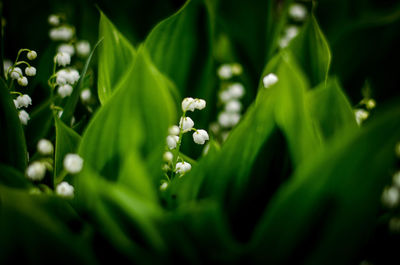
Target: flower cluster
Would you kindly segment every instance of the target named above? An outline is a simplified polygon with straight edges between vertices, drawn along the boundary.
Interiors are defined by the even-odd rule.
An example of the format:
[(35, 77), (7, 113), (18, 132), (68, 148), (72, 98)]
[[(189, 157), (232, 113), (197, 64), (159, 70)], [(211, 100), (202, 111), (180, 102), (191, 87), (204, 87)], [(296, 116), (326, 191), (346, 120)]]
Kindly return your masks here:
[(306, 7), (302, 4), (298, 3), (294, 3), (289, 6), (288, 13), (289, 17), (293, 20), (294, 24), (289, 24), (284, 30), (283, 34), (279, 40), (278, 44), (280, 48), (284, 48), (288, 46), (291, 41), (298, 35), (299, 31), (299, 26), (295, 24), (303, 23), (306, 19), (308, 15), (308, 11)]
[[(28, 60), (32, 60), (36, 59), (37, 55), (35, 51), (28, 49), (21, 49), (18, 53), (15, 62), (13, 63), (10, 61), (6, 60), (3, 65), (6, 79), (16, 80), (19, 86), (24, 87), (28, 86), (28, 80), (27, 76), (31, 77), (36, 75), (36, 68), (30, 65), (28, 61), (23, 60), (19, 60), (22, 53), (26, 51), (26, 56)], [(32, 100), (30, 96), (26, 94), (23, 94), (17, 91), (11, 91), (10, 93), (18, 96), (13, 101), (16, 109), (26, 108), (32, 104)], [(23, 125), (27, 125), (30, 118), (29, 114), (24, 110), (19, 110), (18, 115), (20, 120)], [(19, 66), (23, 65), (27, 66), (23, 69), (26, 76), (23, 75), (23, 71)], [(14, 83), (12, 81), (11, 85)]]
[(376, 106), (376, 101), (368, 96), (366, 97), (365, 97), (359, 102), (354, 110), (355, 119), (358, 125), (361, 126), (364, 121), (369, 117), (370, 113), (370, 111), (374, 109)]
[[(191, 118), (186, 116), (187, 111), (203, 110), (206, 106), (206, 101), (202, 99), (188, 97), (182, 100), (181, 106), (183, 114), (179, 122), (179, 126), (175, 125), (171, 126), (168, 131), (169, 134), (166, 139), (167, 149), (170, 150), (164, 153), (163, 158), (166, 163), (163, 168), (167, 175), (167, 180), (170, 180), (168, 173), (172, 172), (181, 177), (186, 173), (191, 170), (191, 164), (185, 161), (179, 151), (180, 150), (181, 140), (184, 134), (191, 131), (194, 131), (192, 135), (193, 141), (197, 144), (202, 145), (209, 140), (209, 136), (206, 130), (194, 128), (194, 122)], [(161, 191), (162, 190), (166, 189), (169, 183), (164, 180), (160, 187)]]

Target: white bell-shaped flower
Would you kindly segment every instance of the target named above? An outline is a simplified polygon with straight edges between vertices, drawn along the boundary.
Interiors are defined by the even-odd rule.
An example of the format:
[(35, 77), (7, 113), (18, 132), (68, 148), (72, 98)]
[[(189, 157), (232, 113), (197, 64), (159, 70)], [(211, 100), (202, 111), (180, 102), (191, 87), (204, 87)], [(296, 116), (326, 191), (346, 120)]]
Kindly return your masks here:
[(14, 67), (12, 70), (10, 69), (11, 70), (10, 75), (10, 76), (12, 79), (16, 80), (22, 77), (22, 72), (21, 68), (18, 67)]
[(69, 65), (71, 61), (71, 57), (69, 53), (63, 52), (58, 52), (56, 56), (55, 57), (55, 62), (56, 62), (58, 66), (64, 66)]
[(183, 129), (182, 130), (183, 132), (187, 132), (191, 130), (193, 128), (194, 124), (193, 120), (189, 117), (181, 117), (179, 124), (179, 127)]
[(76, 44), (76, 48), (78, 56), (83, 57), (83, 58), (88, 56), (91, 50), (90, 43), (88, 41), (82, 40), (83, 41), (78, 41)]
[(169, 135), (174, 135), (178, 136), (180, 132), (180, 130), (178, 126), (174, 125), (172, 126), (168, 129)]
[(233, 113), (237, 113), (241, 111), (242, 106), (240, 101), (236, 100), (231, 100), (233, 101), (229, 101), (225, 106), (225, 111), (228, 112)]
[(68, 183), (64, 181), (57, 185), (56, 190), (56, 194), (62, 197), (67, 198), (73, 198), (74, 196), (74, 187)]
[(25, 74), (28, 76), (35, 76), (36, 74), (36, 68), (32, 66), (28, 67), (26, 67), (25, 70)]
[(33, 60), (37, 58), (37, 54), (36, 51), (32, 50), (27, 53), (27, 57), (29, 60)]
[(263, 78), (263, 84), (265, 88), (269, 88), (270, 87), (278, 82), (278, 78), (275, 74), (271, 73), (267, 75)]
[(196, 144), (204, 145), (205, 141), (209, 140), (209, 136), (207, 132), (208, 131), (206, 131), (202, 129), (198, 129), (200, 130), (196, 130), (193, 134), (193, 139)]
[(190, 111), (194, 111), (195, 108), (194, 99), (190, 97), (188, 97), (183, 99), (181, 104), (182, 106), (182, 110), (183, 112)]
[(30, 116), (29, 115), (25, 110), (21, 110), (18, 115), (21, 123), (24, 125), (27, 125), (29, 120), (30, 120)]
[(166, 162), (172, 162), (173, 158), (173, 154), (170, 152), (168, 151), (164, 153), (163, 156), (163, 160)]
[(288, 12), (290, 17), (297, 21), (304, 21), (307, 16), (308, 11), (307, 10), (305, 6), (301, 4), (295, 3), (296, 4), (292, 4), (289, 8), (289, 10)]
[(58, 94), (63, 98), (64, 98), (71, 95), (73, 90), (72, 86), (68, 84), (64, 84), (66, 85), (59, 86), (57, 92), (58, 90)]
[(43, 179), (45, 175), (46, 171), (46, 168), (44, 164), (40, 162), (33, 162), (28, 166), (26, 170), (26, 174), (27, 178), (33, 181), (39, 181)]
[(25, 95), (21, 95), (17, 97), (14, 101), (14, 103), (17, 109), (24, 107), (26, 108), (27, 107), (32, 104), (32, 100), (30, 96), (26, 94)]
[(369, 114), (369, 112), (368, 112), (363, 109), (355, 109), (354, 112), (356, 121), (359, 126), (361, 126), (362, 122), (368, 118)]
[(82, 91), (80, 95), (82, 102), (85, 103), (89, 102), (91, 98), (91, 90), (88, 88), (87, 88), (83, 90)]
[(232, 67), (228, 64), (224, 64), (220, 66), (217, 71), (219, 78), (223, 80), (226, 80), (231, 78), (233, 74), (232, 71)]
[(69, 56), (73, 56), (75, 53), (75, 49), (73, 45), (69, 44), (62, 44), (58, 47), (57, 51), (61, 53), (67, 53), (71, 55)]
[(67, 154), (64, 159), (63, 163), (65, 170), (69, 173), (74, 174), (78, 173), (82, 170), (83, 166), (83, 160), (79, 155), (75, 154)]
[(168, 135), (166, 141), (167, 141), (167, 145), (169, 149), (175, 149), (179, 140), (179, 137), (175, 135)]
[(54, 148), (52, 142), (46, 139), (42, 139), (38, 142), (37, 147), (37, 149), (40, 154), (43, 155), (47, 156), (48, 155), (52, 155), (54, 150)]
[(200, 110), (204, 109), (206, 106), (206, 101), (203, 99), (199, 99), (195, 98), (193, 104), (194, 104), (194, 108)]
[(191, 164), (190, 164), (187, 162), (179, 162), (176, 164), (175, 171), (175, 172), (180, 174), (182, 175), (186, 173), (191, 170)]
[(60, 23), (60, 19), (58, 15), (51, 14), (48, 18), (48, 23), (52, 26), (58, 26)]
[(230, 85), (228, 89), (229, 93), (231, 97), (231, 99), (238, 99), (242, 97), (243, 97), (245, 90), (242, 84), (240, 83), (235, 83), (231, 85)]
[(227, 128), (235, 126), (240, 120), (240, 114), (236, 113), (227, 112), (223, 111), (225, 112), (221, 112), (218, 117), (218, 122), (222, 127)]
[(18, 79), (17, 81), (20, 86), (27, 86), (28, 84), (28, 79), (24, 76), (19, 78)]

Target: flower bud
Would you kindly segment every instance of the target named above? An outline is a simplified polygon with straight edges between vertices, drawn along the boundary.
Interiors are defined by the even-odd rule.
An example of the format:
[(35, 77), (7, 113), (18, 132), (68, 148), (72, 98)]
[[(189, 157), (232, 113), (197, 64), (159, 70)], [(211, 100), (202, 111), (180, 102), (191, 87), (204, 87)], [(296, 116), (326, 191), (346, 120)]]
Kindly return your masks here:
[(67, 154), (64, 159), (63, 163), (65, 170), (69, 173), (74, 174), (78, 173), (82, 170), (83, 164), (83, 160), (79, 155), (75, 154)]
[(173, 154), (170, 152), (168, 151), (164, 153), (163, 156), (163, 160), (166, 162), (171, 162), (173, 159)]
[(28, 76), (35, 76), (36, 74), (36, 68), (32, 66), (28, 67), (26, 67), (25, 70), (25, 74)]
[(224, 64), (219, 67), (217, 72), (220, 79), (225, 80), (230, 79), (232, 76), (233, 75), (231, 66), (228, 64)]
[(19, 78), (18, 79), (17, 81), (20, 86), (27, 86), (28, 84), (28, 79), (24, 76)]
[(43, 179), (45, 175), (46, 171), (46, 168), (44, 164), (40, 162), (33, 162), (28, 166), (26, 170), (26, 174), (27, 178), (33, 181), (39, 181)]
[(179, 137), (174, 135), (171, 135), (167, 136), (167, 145), (169, 149), (175, 149), (179, 140)]
[(74, 194), (74, 187), (66, 182), (64, 181), (57, 185), (56, 190), (56, 194), (62, 197), (69, 198), (73, 198)]
[(37, 149), (40, 154), (43, 155), (49, 155), (53, 154), (54, 148), (52, 142), (46, 139), (42, 139), (38, 142), (37, 147)]
[(88, 56), (91, 50), (90, 43), (87, 41), (83, 40), (76, 43), (76, 48), (78, 56), (82, 57), (84, 58)]
[(267, 75), (263, 78), (263, 84), (265, 88), (269, 88), (270, 87), (278, 82), (278, 78), (275, 74), (271, 73)]
[(172, 135), (179, 135), (180, 131), (179, 127), (175, 125), (171, 126), (168, 130), (169, 134)]
[(59, 86), (58, 89), (58, 94), (63, 98), (64, 98), (71, 95), (73, 90), (72, 86), (68, 84), (64, 84), (66, 85)]
[(203, 145), (207, 139), (208, 140), (209, 140), (209, 136), (207, 132), (208, 131), (202, 130), (204, 129), (199, 129), (193, 133), (193, 139), (196, 144), (200, 144)]
[(33, 60), (37, 58), (37, 54), (36, 51), (32, 50), (27, 53), (27, 57), (29, 60)]
[(23, 125), (27, 125), (29, 120), (30, 120), (29, 114), (24, 110), (20, 110), (18, 115), (20, 120)]

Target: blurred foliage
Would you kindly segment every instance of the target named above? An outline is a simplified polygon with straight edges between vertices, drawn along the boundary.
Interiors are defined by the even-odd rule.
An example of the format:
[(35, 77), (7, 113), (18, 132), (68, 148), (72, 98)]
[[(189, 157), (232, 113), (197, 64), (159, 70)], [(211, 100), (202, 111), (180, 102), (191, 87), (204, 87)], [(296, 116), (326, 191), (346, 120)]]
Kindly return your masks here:
[[(4, 58), (13, 59), (21, 47), (38, 51), (38, 74), (26, 92), (32, 96), (34, 105), (29, 108), (31, 119), (25, 129), (21, 124), (8, 90), (9, 82), (0, 81), (0, 264), (23, 262), (29, 264), (108, 264), (112, 262), (139, 264), (357, 264), (366, 259), (376, 265), (392, 264), (400, 238), (387, 231), (388, 212), (380, 205), (381, 193), (396, 168), (394, 146), (400, 139), (400, 117), (397, 63), (400, 59), (400, 5), (397, 1), (339, 0), (301, 1), (310, 13), (304, 25), (287, 16), (292, 1), (275, 0), (231, 1), (225, 0), (77, 1), (13, 1), (3, 1), (4, 29)], [(243, 118), (220, 147), (212, 138), (209, 152), (205, 156), (199, 147), (185, 139), (182, 151), (191, 159), (198, 159), (190, 172), (181, 178), (174, 178), (165, 192), (160, 192), (161, 168), (168, 127), (178, 121), (181, 99), (189, 96), (207, 99), (207, 109), (192, 116), (203, 129), (215, 119), (218, 102), (218, 78), (215, 71), (222, 63), (242, 64), (244, 74), (239, 78), (246, 88)], [(63, 13), (77, 30), (77, 37), (91, 42), (92, 52), (86, 60), (78, 63), (81, 77), (71, 96), (58, 102), (65, 109), (60, 119), (52, 105), (47, 80), (51, 73), (56, 45), (49, 40), (47, 18), (51, 13)], [(55, 142), (54, 172), (44, 180), (48, 186), (30, 182), (24, 175), (29, 152), (31, 160), (37, 156), (36, 147), (38, 140), (45, 137)], [(377, 100), (377, 108), (361, 128), (356, 124), (353, 109), (363, 97)], [(78, 152), (86, 162), (83, 171), (74, 177), (62, 170), (63, 156)], [(75, 186), (75, 198), (69, 201), (55, 196), (51, 189), (63, 180), (67, 180)], [(99, 100), (89, 111), (79, 104), (79, 94), (87, 85)], [(279, 47), (279, 40), (288, 24), (298, 26), (300, 33), (286, 48)], [(263, 88), (262, 76), (275, 72), (280, 80), (272, 89)], [(79, 122), (72, 126), (72, 116)]]

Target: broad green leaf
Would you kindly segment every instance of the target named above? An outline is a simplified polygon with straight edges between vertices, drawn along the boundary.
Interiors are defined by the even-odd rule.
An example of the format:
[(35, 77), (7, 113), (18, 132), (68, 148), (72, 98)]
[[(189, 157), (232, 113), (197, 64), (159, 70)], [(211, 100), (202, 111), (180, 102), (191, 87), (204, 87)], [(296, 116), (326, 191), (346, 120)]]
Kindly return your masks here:
[(287, 183), (279, 189), (276, 195), (268, 206), (254, 233), (251, 255), (255, 257), (255, 263), (274, 264), (350, 264), (360, 247), (367, 239), (375, 224), (383, 188), (389, 179), (388, 169), (394, 165), (395, 158), (394, 147), (399, 138), (400, 132), (400, 109), (398, 105), (394, 108), (390, 109), (363, 129), (346, 131), (336, 136), (325, 148), (303, 163)]
[(32, 186), (32, 185), (22, 173), (14, 168), (3, 164), (0, 164), (0, 185), (17, 188), (27, 188)]
[(319, 26), (313, 14), (310, 19), (307, 21), (299, 35), (290, 43), (289, 48), (293, 53), (307, 77), (308, 77), (312, 87), (327, 81), (331, 58), (331, 54), (328, 43)]
[(97, 47), (100, 45), (103, 40), (104, 39), (100, 39), (95, 45), (92, 50), (85, 63), (84, 67), (81, 72), (79, 80), (77, 84), (74, 88), (73, 93), (69, 96), (64, 108), (63, 111), (61, 118), (63, 122), (67, 123), (66, 124), (70, 123), (71, 119), (72, 118), (82, 90), (84, 87), (84, 81), (90, 64)]
[(64, 122), (54, 115), (56, 134), (55, 156), (54, 171), (54, 177), (53, 181), (57, 182), (59, 182), (56, 177), (62, 177), (60, 180), (64, 177), (59, 176), (63, 169), (63, 161), (66, 154), (71, 153), (76, 153), (78, 149), (81, 138), (79, 134), (78, 134), (72, 129), (64, 124)]
[[(96, 113), (85, 131), (79, 150), (80, 154), (93, 169), (108, 180), (116, 181), (119, 177), (126, 157), (133, 153), (135, 160), (141, 160), (145, 165), (146, 170), (150, 169), (151, 175), (160, 173), (161, 159), (162, 153), (165, 147), (165, 139), (168, 127), (175, 122), (175, 105), (169, 92), (168, 85), (162, 76), (150, 61), (144, 47), (138, 53), (136, 61), (120, 84), (117, 91)], [(134, 171), (136, 165), (131, 165)]]
[(14, 103), (6, 84), (3, 79), (0, 79), (0, 149), (0, 163), (6, 164), (15, 168), (22, 172), (25, 170), (27, 163), (27, 152), (25, 138), (23, 128), (18, 116), (18, 112), (15, 107)]
[(16, 262), (29, 260), (29, 262), (44, 264), (50, 264), (62, 257), (62, 263), (75, 264), (94, 264), (96, 259), (94, 253), (91, 248), (91, 243), (85, 234), (85, 230), (75, 231), (68, 224), (78, 224), (78, 227), (82, 225), (78, 217), (71, 207), (66, 201), (56, 197), (42, 194), (40, 195), (30, 195), (25, 191), (7, 188), (0, 185), (0, 203), (1, 207), (0, 216), (0, 264), (9, 264), (11, 261)]
[(136, 51), (127, 39), (119, 32), (108, 18), (100, 10), (99, 39), (104, 38), (103, 42), (100, 48), (98, 64), (98, 93), (100, 101), (103, 105), (107, 101), (118, 86), (118, 84), (123, 78), (129, 70), (135, 59), (136, 55)]
[(325, 141), (335, 136), (343, 130), (349, 129), (356, 130), (357, 126), (352, 108), (347, 98), (336, 79), (330, 79), (326, 85), (324, 83), (307, 93), (307, 107), (313, 120), (315, 126), (320, 138)]
[(187, 95), (189, 90), (193, 91), (198, 89), (197, 93), (206, 93), (206, 100), (210, 96), (212, 84), (209, 81), (213, 75), (213, 70), (209, 67), (211, 56), (211, 44), (210, 19), (206, 7), (202, 1), (194, 0), (189, 0), (178, 12), (161, 22), (151, 31), (146, 40), (144, 45), (148, 50), (152, 60), (159, 70), (167, 75), (176, 85), (181, 95)]

